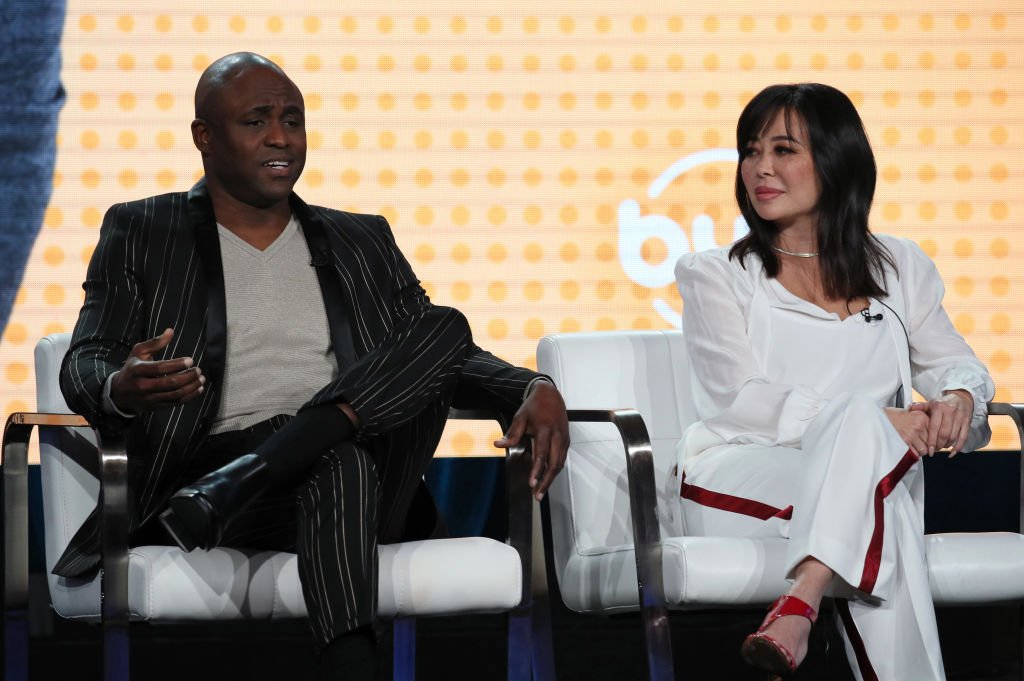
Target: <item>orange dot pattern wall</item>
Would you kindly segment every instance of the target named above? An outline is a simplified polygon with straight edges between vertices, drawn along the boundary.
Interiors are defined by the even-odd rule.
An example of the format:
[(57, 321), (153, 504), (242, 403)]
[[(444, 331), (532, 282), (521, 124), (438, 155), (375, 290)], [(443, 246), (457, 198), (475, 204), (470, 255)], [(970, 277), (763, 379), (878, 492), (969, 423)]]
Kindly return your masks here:
[[(841, 88), (855, 100), (869, 129), (881, 173), (872, 221), (876, 230), (913, 238), (934, 258), (946, 282), (949, 314), (996, 377), (999, 400), (1024, 400), (1022, 181), (1024, 61), (1024, 13), (1003, 3), (980, 0), (952, 11), (930, 2), (861, 2), (854, 11), (823, 11), (819, 2), (765, 3), (730, 1), (718, 13), (676, 2), (556, 4), (528, 1), (474, 5), (448, 0), (430, 2), (186, 2), (153, 4), (71, 0), (64, 42), (64, 82), (70, 96), (62, 117), (54, 196), (0, 351), (0, 407), (5, 413), (34, 406), (31, 348), (41, 335), (72, 328), (82, 297), (80, 286), (104, 210), (114, 202), (188, 188), (200, 174), (199, 158), (191, 143), (192, 93), (200, 71), (217, 56), (243, 49), (264, 53), (283, 66), (306, 94), (310, 151), (299, 191), (307, 201), (388, 216), (402, 246), (435, 301), (458, 306), (470, 316), (478, 343), (516, 362), (532, 366), (537, 338), (558, 331), (666, 328), (676, 323), (682, 307), (671, 278), (672, 263), (683, 252), (729, 243), (737, 227), (731, 187), (735, 161), (733, 131), (738, 112), (755, 91), (770, 83), (820, 79)], [(457, 426), (447, 434), (441, 452), (461, 455), (486, 454), (495, 429)], [(997, 424), (994, 447), (1008, 447), (1016, 440), (1007, 424)]]

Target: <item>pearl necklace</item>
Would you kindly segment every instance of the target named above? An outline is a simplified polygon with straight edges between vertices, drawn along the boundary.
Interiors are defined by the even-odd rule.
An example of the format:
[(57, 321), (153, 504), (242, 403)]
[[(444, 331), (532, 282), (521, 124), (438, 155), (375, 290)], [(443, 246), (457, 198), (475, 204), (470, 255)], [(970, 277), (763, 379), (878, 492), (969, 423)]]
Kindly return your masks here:
[(773, 250), (783, 254), (795, 257), (802, 258), (811, 258), (819, 256), (819, 252), (792, 252), (781, 248), (777, 246), (772, 246)]

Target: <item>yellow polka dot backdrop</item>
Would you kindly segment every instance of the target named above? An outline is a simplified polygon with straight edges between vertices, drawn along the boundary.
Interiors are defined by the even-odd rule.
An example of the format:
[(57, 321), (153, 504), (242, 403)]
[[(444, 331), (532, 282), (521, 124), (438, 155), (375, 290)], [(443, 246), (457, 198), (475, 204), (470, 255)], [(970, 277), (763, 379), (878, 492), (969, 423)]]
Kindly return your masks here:
[[(745, 103), (766, 84), (812, 80), (827, 82), (849, 93), (864, 119), (877, 157), (880, 177), (871, 222), (876, 231), (914, 239), (934, 260), (947, 285), (946, 305), (952, 320), (993, 373), (1002, 400), (1024, 401), (1024, 249), (1018, 236), (1023, 226), (1024, 131), (1018, 94), (1024, 89), (1024, 16), (993, 0), (946, 12), (923, 0), (897, 4), (871, 0), (850, 7), (795, 0), (782, 7), (746, 0), (715, 7), (651, 0), (627, 11), (615, 0), (594, 0), (570, 11), (538, 0), (471, 9), (457, 0), (334, 3), (206, 0), (151, 6), (104, 0), (70, 0), (64, 38), (64, 83), (69, 95), (61, 120), (53, 197), (0, 348), (0, 406), (6, 412), (34, 405), (31, 351), (41, 335), (72, 329), (82, 298), (81, 284), (107, 208), (117, 202), (188, 188), (203, 172), (190, 135), (193, 90), (200, 73), (213, 59), (234, 50), (256, 50), (282, 65), (306, 95), (309, 159), (297, 190), (308, 202), (383, 215), (436, 303), (456, 305), (469, 316), (479, 344), (516, 363), (534, 367), (536, 340), (546, 333), (673, 327), (684, 309), (671, 277), (674, 261), (685, 252), (730, 244), (741, 225), (733, 197), (735, 120)], [(441, 446), (441, 455), (489, 455), (495, 427), (451, 424)], [(1016, 442), (1010, 426), (995, 421), (994, 448), (1008, 448)]]

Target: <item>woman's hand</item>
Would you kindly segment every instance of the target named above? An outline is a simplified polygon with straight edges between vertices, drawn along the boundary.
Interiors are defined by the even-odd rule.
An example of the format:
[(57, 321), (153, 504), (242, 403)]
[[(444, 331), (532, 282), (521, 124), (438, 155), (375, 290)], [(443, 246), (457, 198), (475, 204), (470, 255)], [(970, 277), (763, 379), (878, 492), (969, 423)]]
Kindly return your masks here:
[(885, 413), (901, 437), (913, 453), (919, 457), (930, 453), (928, 449), (929, 415), (923, 410), (909, 410), (889, 407), (885, 409)]
[(973, 396), (966, 390), (947, 391), (941, 398), (922, 403), (914, 403), (909, 411), (927, 414), (929, 420), (927, 442), (929, 456), (939, 449), (950, 448), (950, 456), (954, 456), (965, 444), (968, 436), (974, 407)]

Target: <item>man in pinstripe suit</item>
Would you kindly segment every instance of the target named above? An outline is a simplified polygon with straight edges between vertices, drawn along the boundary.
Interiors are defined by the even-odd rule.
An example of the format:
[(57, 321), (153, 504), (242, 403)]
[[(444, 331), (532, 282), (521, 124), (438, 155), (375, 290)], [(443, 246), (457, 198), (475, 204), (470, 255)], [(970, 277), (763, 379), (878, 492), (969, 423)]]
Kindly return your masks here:
[[(69, 405), (103, 430), (126, 432), (134, 542), (167, 542), (163, 527), (183, 549), (220, 545), (296, 550), (313, 632), (321, 648), (324, 673), (354, 679), (373, 677), (377, 543), (429, 536), (435, 524), (411, 521), (434, 516), (409, 510), (423, 503), (433, 512), (421, 482), (451, 405), (465, 403), (514, 413), (512, 426), (497, 446), (510, 446), (526, 433), (532, 437), (535, 460), (531, 482), (539, 499), (564, 463), (569, 436), (564, 404), (554, 386), (539, 374), (510, 365), (474, 345), (467, 321), (457, 310), (432, 305), (397, 247), (385, 219), (307, 205), (291, 191), (304, 166), (306, 147), (302, 94), (280, 68), (257, 54), (237, 53), (215, 61), (204, 73), (197, 88), (193, 139), (203, 158), (205, 178), (187, 193), (173, 193), (114, 206), (107, 212), (84, 286), (87, 295), (61, 373), (61, 387)], [(56, 574), (74, 577), (96, 568), (100, 545), (93, 511), (55, 567)]]

